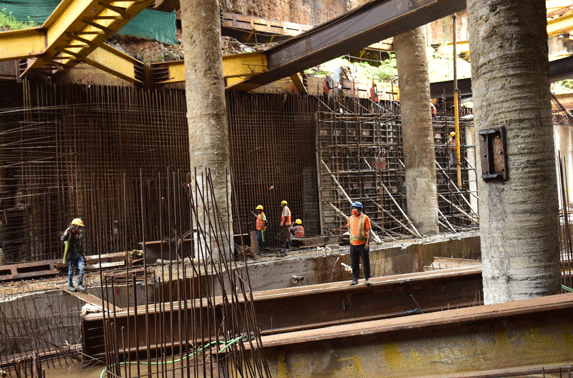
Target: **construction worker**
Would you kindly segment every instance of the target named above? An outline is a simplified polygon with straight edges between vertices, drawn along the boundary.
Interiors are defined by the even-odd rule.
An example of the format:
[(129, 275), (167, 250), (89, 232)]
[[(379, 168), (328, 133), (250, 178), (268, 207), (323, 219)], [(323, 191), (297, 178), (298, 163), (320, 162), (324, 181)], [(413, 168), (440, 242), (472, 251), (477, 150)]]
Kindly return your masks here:
[[(83, 232), (84, 224), (82, 220), (78, 218), (72, 219), (72, 221), (70, 226), (66, 229), (61, 237), (62, 242), (64, 242), (64, 252), (63, 263), (68, 265), (68, 289), (73, 292), (79, 291), (86, 292), (85, 288), (83, 285), (85, 256), (84, 253)], [(73, 284), (74, 267), (79, 271), (77, 290), (76, 289)]]
[(305, 233), (304, 228), (302, 225), (302, 220), (300, 219), (296, 219), (295, 222), (295, 226), (291, 227), (290, 231), (291, 231), (292, 235), (293, 233), (295, 238), (303, 238), (305, 237)]
[(256, 224), (257, 243), (260, 251), (264, 249), (265, 239), (265, 232), (267, 228), (267, 220), (264, 212), (263, 211), (263, 206), (259, 204), (256, 208), (257, 213)]
[(281, 201), (282, 208), (281, 219), (281, 227), (283, 232), (283, 236), (285, 240), (285, 244), (284, 248), (289, 250), (291, 241), (290, 231), (291, 223), (291, 211), (287, 205), (287, 201), (285, 200)]
[(369, 90), (370, 99), (372, 102), (371, 104), (372, 112), (376, 112), (378, 111), (378, 107), (377, 105), (379, 100), (378, 95), (376, 82), (372, 81), (372, 85), (370, 89)]
[(449, 167), (456, 167), (457, 153), (456, 154), (457, 147), (456, 134), (453, 130), (451, 133), (450, 131), (450, 138), (448, 143), (449, 147)]
[(369, 91), (370, 95), (370, 100), (373, 102), (377, 103), (379, 99), (378, 98), (377, 86), (375, 82), (373, 81), (372, 80), (372, 85)]
[(329, 95), (331, 90), (333, 87), (332, 79), (330, 75), (327, 74), (324, 80), (323, 81), (323, 93), (326, 97), (327, 96)]
[(353, 279), (350, 285), (352, 286), (358, 284), (358, 280), (360, 275), (360, 257), (362, 260), (366, 285), (370, 285), (370, 279), (369, 243), (371, 234), (371, 223), (369, 217), (363, 213), (363, 205), (357, 201), (351, 204), (352, 215), (348, 219), (348, 227), (350, 235), (350, 253), (352, 269)]

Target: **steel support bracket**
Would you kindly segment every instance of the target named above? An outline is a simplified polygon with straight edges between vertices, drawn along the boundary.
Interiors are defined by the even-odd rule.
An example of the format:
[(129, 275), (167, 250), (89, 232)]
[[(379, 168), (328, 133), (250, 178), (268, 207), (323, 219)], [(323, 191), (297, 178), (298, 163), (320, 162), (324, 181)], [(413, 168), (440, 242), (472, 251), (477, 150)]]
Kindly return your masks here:
[(479, 131), (480, 154), (481, 156), (482, 179), (489, 181), (491, 180), (504, 181), (508, 179), (508, 174), (506, 152), (506, 135), (504, 126), (498, 127)]

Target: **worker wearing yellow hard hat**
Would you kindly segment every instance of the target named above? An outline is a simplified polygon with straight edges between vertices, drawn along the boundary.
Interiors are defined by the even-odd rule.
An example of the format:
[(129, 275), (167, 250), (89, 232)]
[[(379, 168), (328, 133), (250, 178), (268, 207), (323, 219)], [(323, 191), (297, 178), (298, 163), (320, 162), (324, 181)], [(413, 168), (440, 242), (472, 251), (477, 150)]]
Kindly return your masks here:
[(449, 167), (455, 167), (457, 158), (456, 154), (457, 146), (456, 134), (453, 130), (451, 133), (450, 131), (450, 138), (448, 143), (449, 147)]
[(305, 237), (305, 233), (304, 228), (302, 225), (302, 220), (300, 219), (296, 219), (295, 222), (295, 226), (291, 227), (290, 231), (293, 233), (295, 238), (303, 238)]
[[(73, 292), (79, 290), (83, 292), (87, 292), (83, 284), (85, 258), (84, 251), (83, 229), (85, 226), (83, 222), (80, 218), (74, 218), (71, 222), (70, 226), (65, 230), (60, 239), (64, 242), (64, 252), (63, 263), (68, 265), (68, 289)], [(78, 270), (78, 279), (77, 290), (73, 283), (74, 268)]]
[(287, 204), (287, 200), (282, 200), (281, 203), (282, 208), (281, 219), (281, 227), (283, 232), (283, 236), (285, 241), (285, 249), (290, 249), (291, 239), (290, 231), (291, 225), (291, 212)]
[(265, 246), (265, 232), (267, 228), (267, 221), (265, 213), (263, 211), (263, 205), (259, 205), (255, 208), (257, 212), (256, 225), (256, 232), (257, 236), (258, 250), (261, 251)]

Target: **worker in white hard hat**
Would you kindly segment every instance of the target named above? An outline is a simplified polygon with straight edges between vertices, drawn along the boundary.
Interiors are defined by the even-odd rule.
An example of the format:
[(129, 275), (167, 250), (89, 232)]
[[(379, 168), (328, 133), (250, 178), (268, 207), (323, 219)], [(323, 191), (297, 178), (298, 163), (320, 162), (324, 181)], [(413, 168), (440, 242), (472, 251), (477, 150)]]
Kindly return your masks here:
[(286, 199), (280, 202), (282, 207), (281, 220), (281, 226), (285, 243), (284, 249), (289, 249), (291, 242), (290, 230), (291, 224), (291, 212), (289, 208)]
[[(68, 289), (73, 292), (79, 290), (83, 292), (87, 292), (83, 285), (85, 256), (84, 253), (84, 239), (83, 235), (84, 223), (80, 218), (75, 218), (61, 236), (61, 239), (64, 243), (64, 252), (63, 263), (68, 265)], [(77, 288), (73, 284), (74, 267), (78, 270), (79, 274)]]
[(448, 143), (449, 147), (449, 167), (456, 167), (457, 153), (456, 154), (457, 147), (456, 134), (453, 130), (451, 133), (450, 131), (450, 138)]
[(265, 246), (265, 232), (267, 229), (267, 220), (264, 212), (263, 211), (264, 209), (262, 205), (259, 205), (255, 208), (257, 212), (256, 225), (256, 229), (258, 248), (260, 252)]
[(305, 236), (305, 232), (304, 228), (302, 224), (302, 220), (300, 219), (296, 219), (294, 223), (295, 223), (295, 226), (292, 226), (290, 230), (292, 234), (293, 234), (295, 238), (304, 238)]

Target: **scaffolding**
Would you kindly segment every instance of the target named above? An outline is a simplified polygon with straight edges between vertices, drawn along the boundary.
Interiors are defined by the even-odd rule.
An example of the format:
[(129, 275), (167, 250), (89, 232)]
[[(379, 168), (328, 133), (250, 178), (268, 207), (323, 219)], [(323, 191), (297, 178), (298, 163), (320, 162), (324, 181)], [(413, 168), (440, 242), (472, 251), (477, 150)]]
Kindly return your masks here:
[[(367, 99), (347, 97), (325, 96), (317, 115), (317, 138), (316, 146), (321, 222), (321, 233), (326, 234), (338, 234), (346, 231), (346, 220), (350, 213), (350, 206), (353, 201), (361, 201), (365, 212), (372, 219), (374, 228), (384, 239), (393, 240), (407, 236), (421, 237), (408, 217), (405, 184), (405, 169), (402, 143), (401, 120), (395, 103), (373, 103)], [(466, 141), (466, 128), (473, 136), (472, 121), (462, 121), (460, 129), (462, 159), (461, 163), (462, 187), (457, 186), (457, 170), (448, 164), (449, 153), (448, 144), (449, 133), (454, 130), (454, 120), (450, 116), (433, 117), (434, 137), (438, 186), (439, 226), (442, 232), (457, 232), (478, 227), (477, 203), (477, 184), (475, 168), (470, 162), (475, 161), (475, 150), (470, 135)]]

